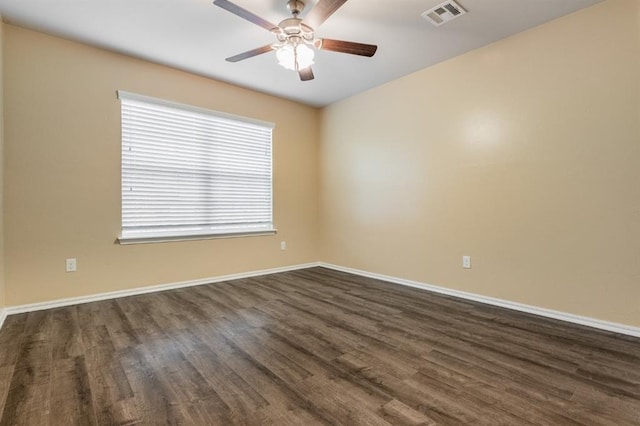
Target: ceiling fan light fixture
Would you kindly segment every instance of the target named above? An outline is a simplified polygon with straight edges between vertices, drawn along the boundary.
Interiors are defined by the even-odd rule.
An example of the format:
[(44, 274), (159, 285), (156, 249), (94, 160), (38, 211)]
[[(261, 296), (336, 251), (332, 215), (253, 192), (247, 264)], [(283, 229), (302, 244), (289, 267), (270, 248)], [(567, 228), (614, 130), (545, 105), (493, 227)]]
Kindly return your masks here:
[(276, 50), (276, 55), (280, 65), (289, 70), (297, 71), (305, 69), (314, 64), (314, 50), (305, 44), (304, 43), (296, 44), (288, 43)]
[(239, 17), (244, 19), (269, 31), (275, 36), (277, 42), (254, 49), (226, 58), (227, 62), (236, 62), (269, 52), (275, 51), (279, 64), (285, 68), (297, 72), (301, 81), (309, 81), (315, 79), (312, 67), (316, 49), (369, 57), (374, 56), (378, 46), (368, 44), (332, 39), (316, 39), (314, 30), (324, 22), (337, 10), (345, 4), (347, 0), (313, 0), (315, 6), (305, 16), (306, 24), (299, 16), (305, 6), (306, 0), (288, 0), (287, 5), (293, 16), (283, 20), (277, 25), (270, 22), (237, 5), (230, 0), (214, 0), (214, 5), (218, 6)]

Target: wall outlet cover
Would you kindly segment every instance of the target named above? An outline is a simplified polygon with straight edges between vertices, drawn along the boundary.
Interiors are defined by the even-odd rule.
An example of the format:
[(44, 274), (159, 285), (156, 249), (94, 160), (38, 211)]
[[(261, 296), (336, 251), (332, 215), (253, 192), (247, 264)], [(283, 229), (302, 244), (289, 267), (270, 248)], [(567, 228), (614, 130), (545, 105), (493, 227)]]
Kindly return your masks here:
[(77, 259), (75, 258), (69, 258), (67, 259), (66, 260), (66, 272), (76, 272), (77, 270)]

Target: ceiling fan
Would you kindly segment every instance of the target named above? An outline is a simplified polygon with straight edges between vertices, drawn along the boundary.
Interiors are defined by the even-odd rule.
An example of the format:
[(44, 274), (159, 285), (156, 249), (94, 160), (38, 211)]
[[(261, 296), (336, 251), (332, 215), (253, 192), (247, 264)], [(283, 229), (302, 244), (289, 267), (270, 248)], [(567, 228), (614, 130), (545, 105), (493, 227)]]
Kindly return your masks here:
[(288, 0), (287, 6), (293, 17), (282, 20), (278, 25), (270, 23), (249, 11), (227, 0), (214, 0), (214, 4), (238, 16), (270, 31), (275, 35), (277, 42), (244, 52), (225, 59), (230, 62), (236, 62), (275, 50), (279, 64), (288, 69), (296, 71), (302, 81), (314, 80), (314, 75), (311, 67), (314, 57), (314, 48), (319, 49), (362, 56), (371, 57), (375, 54), (378, 46), (367, 44), (322, 38), (315, 38), (314, 30), (327, 20), (331, 15), (343, 5), (348, 0), (319, 0), (315, 7), (307, 14), (304, 21), (298, 17), (305, 7), (305, 0)]

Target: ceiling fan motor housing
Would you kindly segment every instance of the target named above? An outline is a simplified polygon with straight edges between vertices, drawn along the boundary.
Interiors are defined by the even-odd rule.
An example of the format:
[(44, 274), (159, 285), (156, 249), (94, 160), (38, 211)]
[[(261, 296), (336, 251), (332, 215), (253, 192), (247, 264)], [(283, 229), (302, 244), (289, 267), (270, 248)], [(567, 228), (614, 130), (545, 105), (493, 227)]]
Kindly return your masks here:
[(279, 41), (282, 42), (293, 39), (304, 40), (308, 42), (312, 41), (314, 37), (313, 29), (307, 25), (303, 23), (301, 19), (293, 17), (294, 18), (288, 18), (280, 22), (278, 26), (278, 31), (276, 35)]

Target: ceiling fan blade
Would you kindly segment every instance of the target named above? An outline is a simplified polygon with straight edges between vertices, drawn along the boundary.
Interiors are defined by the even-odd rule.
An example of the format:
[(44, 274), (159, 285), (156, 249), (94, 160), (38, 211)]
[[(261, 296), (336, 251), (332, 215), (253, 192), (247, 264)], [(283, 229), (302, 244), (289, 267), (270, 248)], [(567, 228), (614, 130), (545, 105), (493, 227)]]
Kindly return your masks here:
[(345, 41), (328, 39), (319, 39), (318, 48), (320, 49), (356, 55), (371, 57), (377, 52), (377, 46), (368, 44)]
[(273, 50), (272, 45), (266, 45), (261, 47), (247, 51), (231, 57), (227, 58), (226, 57), (226, 61), (231, 62), (236, 62), (256, 56), (265, 53), (267, 53)]
[(304, 21), (305, 23), (315, 29), (316, 29), (323, 23), (337, 10), (348, 0), (319, 0), (315, 7), (305, 16)]
[(311, 66), (306, 68), (298, 71), (299, 75), (301, 81), (309, 81), (314, 79), (314, 75)]
[(215, 0), (213, 4), (222, 8), (244, 19), (249, 21), (270, 31), (274, 29), (278, 28), (278, 26), (269, 22), (247, 10), (227, 0)]

